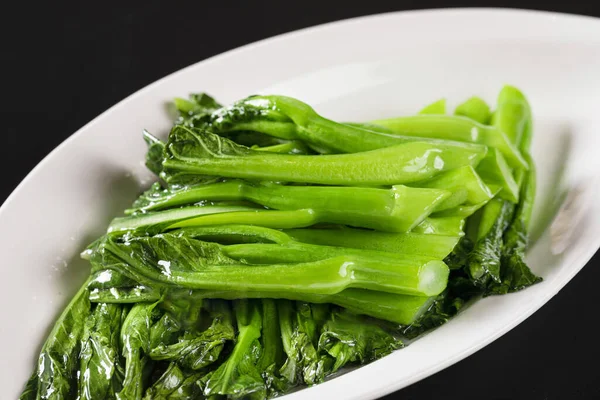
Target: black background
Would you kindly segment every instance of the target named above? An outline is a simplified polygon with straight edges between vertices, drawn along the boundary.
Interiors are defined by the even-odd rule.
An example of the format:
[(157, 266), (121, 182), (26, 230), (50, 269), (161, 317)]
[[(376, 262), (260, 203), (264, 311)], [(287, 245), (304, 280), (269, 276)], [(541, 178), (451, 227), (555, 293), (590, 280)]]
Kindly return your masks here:
[[(278, 34), (330, 21), (388, 11), (455, 6), (493, 6), (543, 9), (596, 16), (600, 16), (600, 2), (571, 1), (555, 5), (540, 1), (514, 1), (492, 2), (391, 1), (327, 2), (253, 1), (237, 4), (231, 1), (209, 2), (196, 0), (189, 2), (164, 2), (156, 1), (111, 3), (82, 1), (60, 2), (21, 2), (12, 9), (0, 10), (0, 108), (2, 141), (0, 200), (4, 200), (29, 171), (52, 149), (80, 127), (123, 98), (157, 79), (186, 66), (235, 47)], [(597, 326), (597, 287), (600, 280), (600, 253), (550, 302), (519, 326), (479, 352), (440, 373), (391, 395), (385, 399), (458, 399), (462, 400), (503, 399), (550, 400), (559, 399), (600, 399), (600, 371), (597, 362), (600, 356)]]

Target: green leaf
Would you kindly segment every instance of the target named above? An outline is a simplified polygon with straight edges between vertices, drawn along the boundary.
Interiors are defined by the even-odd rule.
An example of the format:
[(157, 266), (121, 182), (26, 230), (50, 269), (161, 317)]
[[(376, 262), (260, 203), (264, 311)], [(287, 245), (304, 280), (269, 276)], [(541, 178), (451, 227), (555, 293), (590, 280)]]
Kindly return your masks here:
[(144, 400), (165, 399), (189, 399), (200, 398), (201, 394), (200, 388), (195, 382), (202, 377), (204, 373), (186, 373), (175, 363), (171, 363), (167, 369), (153, 385), (146, 390)]
[[(419, 320), (407, 326), (401, 327), (401, 331), (403, 335), (410, 339), (414, 338), (429, 330), (442, 325), (447, 322), (450, 318), (457, 314), (459, 310), (463, 307), (466, 301), (465, 299), (470, 297), (468, 292), (462, 292), (462, 297), (456, 295), (453, 290), (448, 289), (438, 296), (430, 307)], [(468, 287), (472, 287), (469, 280), (465, 278), (460, 278), (453, 282), (458, 285), (464, 284)]]
[(160, 319), (153, 324), (150, 329), (150, 341), (149, 346), (150, 352), (159, 345), (167, 345), (175, 343), (181, 334), (181, 323), (172, 317), (170, 313), (167, 312), (162, 315)]
[(174, 98), (174, 103), (179, 113), (179, 118), (176, 122), (176, 124), (182, 124), (190, 126), (202, 125), (206, 124), (206, 118), (214, 111), (222, 107), (216, 100), (206, 93), (194, 93), (189, 95), (189, 100), (178, 98)]
[[(77, 388), (77, 382), (76, 373), (78, 365), (78, 357), (81, 346), (81, 341), (86, 329), (86, 323), (90, 315), (91, 307), (88, 298), (87, 281), (74, 297), (58, 319), (42, 348), (38, 359), (37, 372), (37, 399), (62, 399), (75, 396)], [(32, 376), (21, 398), (32, 398), (36, 383)]]
[(115, 372), (118, 368), (123, 368), (120, 364), (119, 343), (119, 334), (121, 327), (123, 309), (121, 305), (115, 304), (101, 304), (97, 305), (88, 322), (91, 328), (87, 336), (83, 338), (79, 358), (80, 362), (79, 377), (79, 399), (83, 400), (88, 399), (105, 398), (115, 386), (120, 386), (119, 377)]
[(334, 372), (349, 363), (357, 362), (361, 364), (367, 363), (380, 358), (390, 353), (394, 350), (402, 347), (402, 342), (386, 331), (375, 322), (344, 310), (332, 313), (330, 318), (324, 325), (318, 344), (319, 349), (325, 351), (336, 360), (331, 371)]
[(536, 276), (525, 262), (525, 251), (527, 247), (527, 235), (525, 226), (521, 220), (516, 220), (505, 234), (505, 246), (501, 261), (501, 278), (500, 282), (494, 282), (488, 287), (485, 295), (493, 295), (504, 294), (518, 291), (542, 281), (541, 277)]
[(181, 336), (177, 342), (172, 344), (161, 343), (152, 348), (149, 353), (151, 359), (165, 361), (175, 361), (182, 367), (193, 370), (198, 370), (217, 361), (226, 343), (235, 339), (235, 335), (228, 306), (223, 302), (224, 307), (221, 307), (221, 312), (214, 316), (212, 324), (204, 331), (200, 333), (192, 333)]
[(310, 385), (322, 382), (331, 371), (333, 366), (333, 359), (327, 354), (318, 354), (318, 342), (321, 328), (329, 316), (329, 305), (323, 304), (312, 304), (300, 302), (292, 302), (280, 300), (278, 304), (280, 322), (284, 348), (287, 358), (279, 373), (293, 385), (301, 382)]
[(122, 325), (121, 332), (121, 344), (123, 355), (126, 361), (125, 376), (122, 390), (116, 394), (117, 400), (141, 400), (144, 392), (144, 370), (147, 360), (144, 354), (148, 352), (150, 340), (150, 328), (152, 325), (152, 313), (157, 303), (138, 303), (131, 309)]
[(148, 147), (146, 158), (146, 165), (148, 169), (157, 175), (161, 174), (162, 168), (163, 156), (165, 145), (165, 143), (160, 140), (144, 129), (143, 133), (143, 137)]
[(469, 255), (468, 266), (470, 277), (481, 286), (485, 286), (491, 280), (495, 282), (500, 282), (500, 261), (503, 244), (503, 234), (511, 220), (514, 209), (514, 205), (507, 201), (502, 201), (502, 205), (492, 226), (487, 233), (477, 241), (473, 250)]
[(204, 391), (205, 396), (221, 395), (233, 398), (239, 398), (262, 399), (266, 397), (266, 387), (257, 365), (262, 351), (259, 340), (261, 334), (262, 320), (259, 305), (256, 301), (248, 300), (234, 301), (234, 306), (239, 332), (237, 341), (228, 359), (213, 372), (206, 376), (206, 385)]
[(464, 267), (467, 263), (470, 254), (473, 249), (474, 245), (472, 241), (466, 236), (462, 237), (451, 253), (443, 260), (448, 266), (450, 270), (456, 270)]

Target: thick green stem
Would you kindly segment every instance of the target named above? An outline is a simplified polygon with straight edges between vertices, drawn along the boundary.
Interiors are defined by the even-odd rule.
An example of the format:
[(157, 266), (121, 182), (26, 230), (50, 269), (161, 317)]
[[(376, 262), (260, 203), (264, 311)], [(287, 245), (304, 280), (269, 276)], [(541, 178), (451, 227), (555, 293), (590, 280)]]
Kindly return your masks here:
[[(235, 291), (231, 290), (213, 291), (198, 290), (194, 291), (184, 290), (174, 290), (165, 292), (168, 298), (181, 296), (199, 301), (203, 299), (220, 299), (231, 300), (248, 298), (265, 299), (285, 299), (303, 301), (314, 303), (329, 303), (338, 305), (358, 314), (362, 314), (405, 325), (412, 323), (424, 313), (434, 301), (435, 297), (428, 297), (404, 295), (360, 289), (347, 289), (339, 293), (330, 295), (323, 295), (285, 291), (279, 292), (249, 291), (250, 290)], [(104, 289), (97, 292), (95, 297), (90, 301), (108, 303), (123, 303), (122, 299), (119, 294), (121, 290)], [(163, 296), (157, 293), (152, 300), (157, 301)], [(285, 338), (285, 333), (281, 335)]]
[(463, 236), (464, 234), (463, 230), (465, 223), (465, 217), (460, 215), (453, 215), (449, 216), (431, 217), (425, 219), (422, 223), (415, 227), (411, 232), (422, 234), (456, 236)]
[(146, 211), (205, 201), (234, 200), (249, 200), (271, 209), (292, 211), (306, 209), (312, 210), (315, 222), (336, 223), (395, 232), (408, 231), (435, 210), (440, 203), (450, 196), (449, 192), (443, 189), (415, 188), (397, 185), (389, 189), (350, 187), (304, 186), (285, 186), (274, 184), (252, 184), (241, 181), (225, 182), (198, 186), (185, 190), (166, 192), (162, 197), (156, 196), (140, 209)]
[(200, 216), (204, 216), (213, 214), (224, 215), (228, 213), (254, 210), (253, 208), (240, 206), (192, 206), (184, 208), (172, 209), (159, 212), (141, 214), (115, 218), (110, 224), (108, 229), (108, 233), (116, 233), (141, 229), (161, 231), (165, 227), (171, 225), (176, 222)]
[(268, 244), (264, 243), (238, 244), (223, 246), (222, 250), (224, 254), (231, 258), (254, 264), (302, 263), (318, 261), (336, 257), (353, 256), (386, 261), (397, 264), (397, 268), (403, 268), (411, 266), (418, 262), (426, 262), (432, 259), (431, 257), (416, 255), (408, 255), (370, 250), (346, 248), (332, 246), (314, 245), (295, 242), (293, 241), (286, 244)]
[(252, 244), (273, 244), (282, 249), (288, 249), (305, 253), (310, 251), (321, 255), (317, 256), (301, 254), (300, 257), (314, 260), (333, 257), (345, 254), (368, 257), (391, 256), (398, 257), (421, 256), (431, 259), (443, 259), (453, 250), (460, 237), (456, 236), (445, 236), (418, 234), (412, 232), (399, 234), (342, 227), (334, 227), (326, 229), (294, 229), (282, 231), (257, 226), (237, 225), (224, 225), (202, 227), (184, 228), (180, 231), (185, 235), (200, 240), (233, 245), (223, 247), (223, 252), (234, 251), (235, 245)]
[[(516, 88), (512, 86), (505, 85), (500, 92), (497, 99), (497, 108), (492, 120), (493, 125), (503, 132), (512, 143), (521, 149), (521, 144), (524, 138), (526, 127), (531, 116), (531, 111), (527, 100), (523, 94)], [(524, 147), (528, 149), (529, 145), (528, 142)]]
[(329, 185), (362, 186), (392, 185), (409, 183), (430, 178), (441, 172), (468, 165), (476, 166), (487, 153), (486, 147), (467, 144), (441, 143), (435, 146), (430, 143), (416, 141), (370, 151), (352, 154), (318, 155), (291, 155), (254, 151), (208, 132), (194, 131), (181, 126), (175, 126), (171, 132), (167, 146), (162, 175), (168, 182), (175, 182), (183, 176), (197, 175), (272, 181), (299, 182)]
[(281, 367), (283, 354), (282, 337), (279, 324), (278, 311), (276, 303), (273, 299), (261, 299), (262, 311), (262, 319), (263, 323), (261, 339), (263, 347), (263, 351), (260, 360), (260, 370), (266, 370), (273, 365), (277, 368)]
[(438, 259), (442, 259), (448, 255), (457, 244), (461, 236), (446, 236), (416, 233), (412, 232), (398, 234), (347, 228), (337, 229), (294, 229), (284, 231), (293, 238), (301, 242), (321, 245), (381, 251), (404, 254), (408, 255), (413, 254), (428, 256)]
[(167, 230), (189, 227), (193, 227), (217, 225), (236, 224), (254, 225), (276, 229), (282, 229), (301, 228), (311, 226), (320, 222), (319, 215), (310, 209), (304, 209), (300, 210), (286, 211), (262, 210), (258, 210), (242, 212), (216, 214), (196, 217), (174, 223), (166, 227)]
[(348, 288), (359, 288), (421, 296), (430, 296), (438, 294), (446, 288), (449, 268), (441, 261), (431, 261), (415, 260), (414, 263), (346, 256), (336, 257), (314, 262), (252, 266), (244, 264), (216, 265), (207, 265), (199, 262), (195, 270), (182, 270), (176, 267), (178, 260), (159, 260), (156, 265), (148, 265), (155, 261), (147, 260), (142, 261), (133, 255), (129, 244), (117, 244), (109, 240), (104, 246), (124, 263), (114, 263), (111, 267), (121, 273), (141, 283), (165, 285), (191, 289), (219, 290), (290, 291), (318, 294), (334, 294)]
[(436, 211), (440, 211), (450, 209), (462, 205), (474, 205), (486, 202), (493, 198), (494, 194), (482, 180), (471, 166), (466, 166), (442, 173), (429, 180), (414, 184), (415, 187), (444, 189), (453, 193), (436, 207)]
[[(529, 169), (524, 177), (521, 188), (521, 201), (514, 217), (521, 220), (526, 231), (529, 231), (535, 198), (536, 192), (536, 171), (535, 166)], [(532, 164), (533, 166), (533, 159)]]
[[(372, 130), (367, 130), (355, 124), (345, 124), (336, 122), (323, 117), (318, 114), (307, 104), (291, 97), (273, 95), (269, 96), (258, 96), (247, 99), (238, 104), (266, 109), (275, 109), (290, 118), (295, 126), (295, 138), (314, 145), (320, 148), (342, 153), (354, 153), (377, 149), (414, 141), (416, 139), (409, 136), (391, 135)], [(270, 128), (263, 125), (255, 128), (269, 135)], [(441, 141), (431, 141), (421, 138), (420, 140), (428, 141), (431, 146)]]
[(510, 165), (514, 167), (527, 169), (527, 163), (519, 151), (510, 141), (504, 133), (495, 127), (480, 124), (468, 118), (457, 116), (425, 115), (417, 115), (373, 121), (374, 124), (383, 126), (400, 135), (419, 137), (425, 137), (481, 144), (495, 148), (501, 151)]

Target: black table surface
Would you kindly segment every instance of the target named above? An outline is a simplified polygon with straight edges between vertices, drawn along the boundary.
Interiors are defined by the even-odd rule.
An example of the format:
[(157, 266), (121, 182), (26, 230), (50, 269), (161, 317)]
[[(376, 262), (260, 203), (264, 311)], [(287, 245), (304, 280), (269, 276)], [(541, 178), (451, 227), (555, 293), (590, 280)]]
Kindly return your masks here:
[[(423, 1), (309, 2), (243, 2), (222, 1), (205, 2), (196, 0), (188, 2), (91, 2), (85, 1), (55, 2), (13, 2), (13, 9), (0, 11), (0, 88), (3, 148), (0, 164), (4, 183), (0, 188), (0, 200), (4, 200), (32, 168), (50, 151), (80, 127), (126, 96), (171, 72), (227, 50), (274, 35), (331, 21), (381, 12), (453, 6), (492, 6), (542, 9), (600, 17), (600, 2), (570, 1), (552, 5), (545, 1), (461, 2)], [(453, 366), (398, 392), (388, 395), (385, 399), (458, 399), (462, 400), (503, 399), (545, 400), (564, 399), (600, 399), (600, 369), (596, 366), (600, 355), (596, 326), (597, 284), (600, 280), (600, 252), (590, 263), (553, 299), (519, 326), (480, 351)]]

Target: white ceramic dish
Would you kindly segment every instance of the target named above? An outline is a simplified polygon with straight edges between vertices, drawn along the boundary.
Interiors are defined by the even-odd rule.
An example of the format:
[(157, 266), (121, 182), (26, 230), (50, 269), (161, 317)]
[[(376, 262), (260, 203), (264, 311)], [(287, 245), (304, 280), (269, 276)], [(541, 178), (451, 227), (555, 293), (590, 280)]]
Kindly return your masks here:
[(600, 245), (600, 201), (593, 202), (575, 243), (559, 256), (551, 255), (545, 223), (552, 214), (562, 189), (585, 176), (599, 175), (600, 117), (600, 19), (528, 11), (452, 10), (385, 14), (334, 23), (289, 34), (246, 46), (188, 67), (141, 90), (99, 116), (59, 146), (30, 173), (0, 209), (0, 252), (3, 258), (2, 274), (7, 282), (0, 294), (1, 310), (0, 342), (5, 344), (0, 371), (1, 398), (15, 398), (31, 372), (38, 349), (58, 313), (88, 272), (86, 263), (79, 261), (78, 252), (93, 238), (102, 233), (110, 219), (128, 206), (148, 177), (142, 164), (145, 148), (140, 133), (143, 128), (165, 135), (171, 123), (164, 106), (172, 97), (185, 95), (192, 91), (207, 91), (225, 103), (259, 91), (296, 96), (310, 103), (325, 116), (348, 120), (368, 119), (414, 112), (428, 102), (441, 97), (457, 102), (477, 93), (492, 102), (501, 85), (507, 82), (521, 87), (532, 102), (535, 115), (535, 136), (533, 151), (539, 172), (539, 188), (533, 224), (538, 237), (528, 256), (533, 270), (544, 277), (544, 282), (517, 294), (480, 300), (452, 321), (405, 348), (378, 361), (320, 385), (289, 395), (289, 399), (337, 398), (352, 399), (375, 398), (408, 385), (454, 363), (485, 346), (524, 320), (557, 293), (588, 261)]

